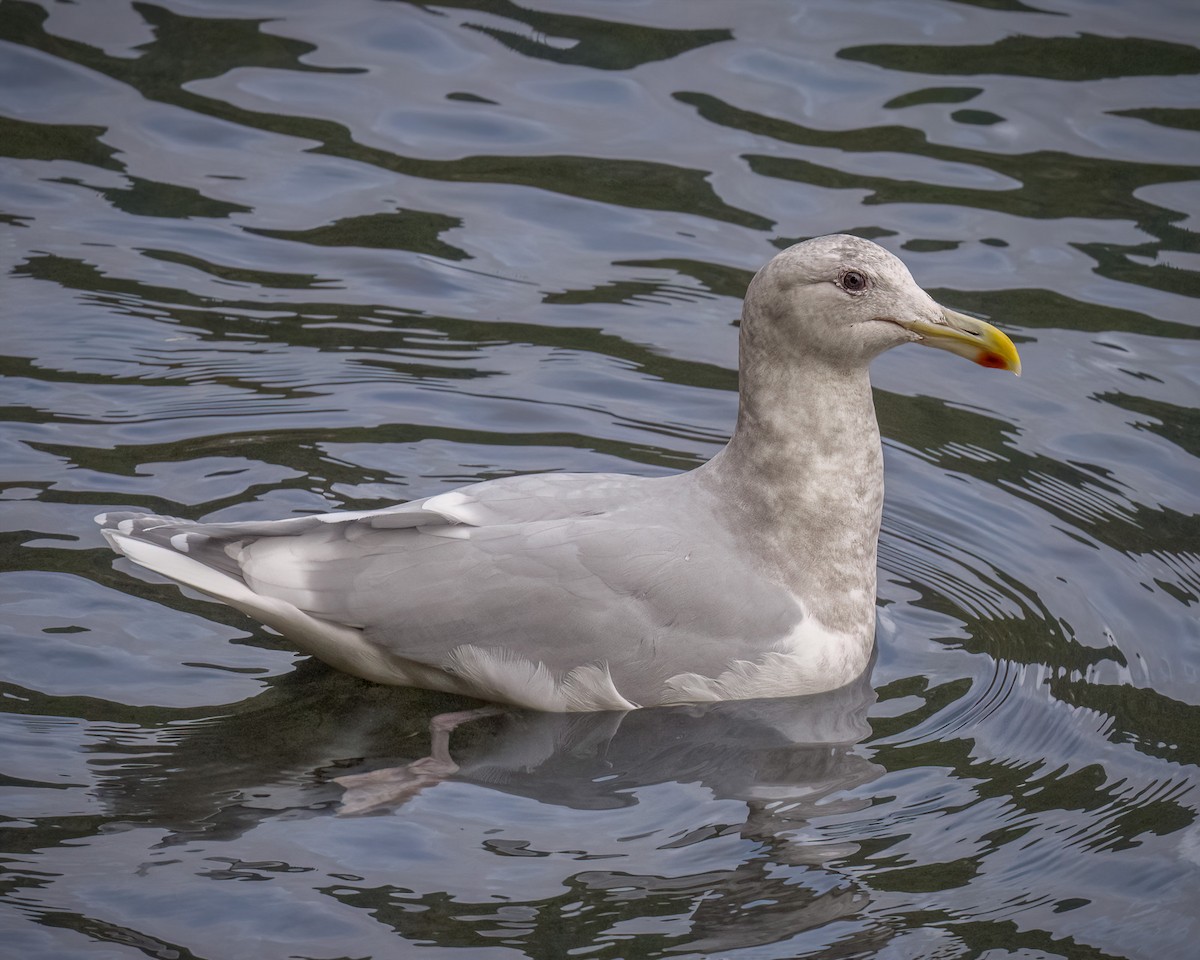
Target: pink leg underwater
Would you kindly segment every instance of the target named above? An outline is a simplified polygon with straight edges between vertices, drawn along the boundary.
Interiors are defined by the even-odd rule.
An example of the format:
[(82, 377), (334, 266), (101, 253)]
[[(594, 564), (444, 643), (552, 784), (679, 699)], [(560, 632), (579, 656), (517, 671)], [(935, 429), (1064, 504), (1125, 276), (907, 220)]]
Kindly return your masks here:
[(339, 812), (343, 816), (367, 813), (399, 805), (427, 787), (437, 784), (455, 773), (459, 768), (450, 755), (449, 740), (451, 733), (463, 724), (503, 713), (499, 707), (482, 707), (476, 709), (436, 715), (430, 722), (431, 748), (429, 756), (418, 759), (402, 767), (386, 768), (364, 773), (335, 777), (334, 781), (346, 789)]

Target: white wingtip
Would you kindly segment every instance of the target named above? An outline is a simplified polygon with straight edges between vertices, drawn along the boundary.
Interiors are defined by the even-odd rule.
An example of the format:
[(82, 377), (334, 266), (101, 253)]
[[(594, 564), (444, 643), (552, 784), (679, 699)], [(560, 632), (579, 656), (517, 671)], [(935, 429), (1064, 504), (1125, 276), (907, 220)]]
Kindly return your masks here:
[(124, 551), (119, 542), (119, 537), (116, 532), (109, 528), (105, 528), (100, 531), (107, 542), (110, 548), (119, 555), (124, 555)]
[(140, 565), (170, 578), (233, 604), (253, 602), (255, 596), (245, 585), (231, 577), (169, 548), (144, 541), (125, 535), (125, 531), (108, 529), (102, 531), (114, 549)]

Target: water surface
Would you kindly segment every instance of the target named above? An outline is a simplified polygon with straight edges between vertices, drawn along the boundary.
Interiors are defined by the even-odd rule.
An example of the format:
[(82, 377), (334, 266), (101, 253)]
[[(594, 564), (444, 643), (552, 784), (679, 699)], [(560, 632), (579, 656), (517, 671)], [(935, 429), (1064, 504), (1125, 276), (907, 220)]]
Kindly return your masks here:
[[(1188, 956), (1200, 934), (1200, 483), (1200, 17), (1189, 0), (1104, 5), (1078, 0), (967, 2), (405, 2), (296, 0), (43, 3), (0, 1), (0, 314), (2, 326), (0, 743), (0, 939), (19, 958), (706, 957), (1166, 958)], [(733, 423), (739, 299), (753, 270), (793, 240), (838, 230), (877, 239), (946, 305), (992, 318), (1019, 342), (1026, 374), (1018, 381), (929, 350), (897, 349), (873, 368), (887, 467), (877, 662), (863, 682), (824, 698), (576, 717), (504, 714), (461, 727), (450, 743), (457, 773), (347, 817), (337, 776), (401, 767), (430, 752), (429, 719), (471, 701), (365, 684), (305, 660), (241, 616), (113, 559), (90, 518), (114, 507), (227, 520), (373, 507), (515, 472), (614, 470), (652, 476), (692, 467), (719, 449)]]

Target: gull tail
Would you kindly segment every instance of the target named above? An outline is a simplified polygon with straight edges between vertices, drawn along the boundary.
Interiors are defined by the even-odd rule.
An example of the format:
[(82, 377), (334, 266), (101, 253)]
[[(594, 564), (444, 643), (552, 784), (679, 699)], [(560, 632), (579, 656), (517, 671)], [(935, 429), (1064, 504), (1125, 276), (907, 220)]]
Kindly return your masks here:
[(161, 516), (112, 512), (95, 517), (112, 549), (135, 563), (229, 605), (294, 641), (301, 649), (346, 672), (372, 680), (397, 671), (397, 664), (386, 662), (382, 651), (366, 642), (360, 629), (312, 615), (290, 601), (258, 592), (245, 580), (238, 557), (246, 543), (265, 536), (293, 536), (312, 528), (319, 521), (309, 517), (271, 522), (207, 524)]

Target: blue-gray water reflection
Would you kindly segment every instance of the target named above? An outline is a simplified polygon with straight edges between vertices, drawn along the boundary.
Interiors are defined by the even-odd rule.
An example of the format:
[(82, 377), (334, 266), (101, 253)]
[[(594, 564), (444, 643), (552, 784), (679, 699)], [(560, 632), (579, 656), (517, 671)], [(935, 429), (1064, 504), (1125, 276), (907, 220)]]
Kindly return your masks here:
[[(1200, 530), (1197, 486), (1200, 259), (1200, 51), (1191, 0), (1105, 6), (1086, 2), (640, 3), (164, 2), (0, 3), (0, 315), (2, 322), (0, 753), (0, 943), (19, 957), (393, 957), (453, 951), (468, 957), (1180, 957), (1193, 950), (1200, 883)], [(837, 230), (878, 239), (948, 306), (989, 316), (1019, 341), (1026, 372), (1019, 383), (927, 351), (893, 351), (873, 370), (888, 470), (877, 661), (869, 683), (817, 699), (570, 718), (508, 713), (463, 724), (448, 741), (454, 771), (417, 783), (404, 772), (431, 751), (430, 718), (475, 703), (360, 683), (307, 662), (236, 614), (113, 561), (90, 518), (114, 507), (229, 520), (384, 504), (483, 478), (544, 469), (669, 473), (710, 457), (733, 424), (738, 300), (753, 270), (791, 240)], [(376, 772), (386, 786), (357, 817), (343, 779)]]

